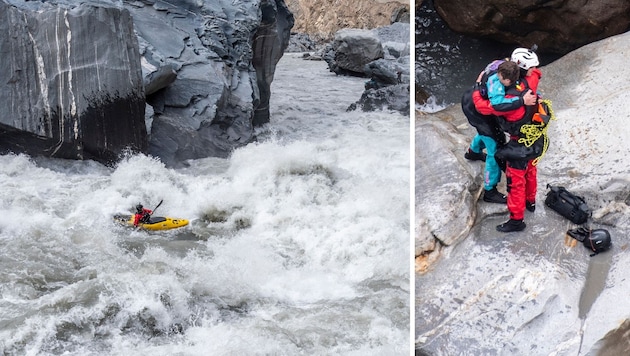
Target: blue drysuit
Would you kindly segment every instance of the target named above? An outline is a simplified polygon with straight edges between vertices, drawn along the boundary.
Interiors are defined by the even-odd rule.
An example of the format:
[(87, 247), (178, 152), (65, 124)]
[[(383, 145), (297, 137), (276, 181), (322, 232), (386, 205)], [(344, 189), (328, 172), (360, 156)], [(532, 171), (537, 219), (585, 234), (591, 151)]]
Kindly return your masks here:
[[(485, 147), (486, 151), (486, 157), (484, 175), (484, 190), (491, 190), (497, 186), (500, 181), (501, 175), (501, 170), (496, 160), (495, 156), (497, 149), (496, 130), (492, 129), (494, 117), (479, 114), (474, 108), (469, 106), (467, 92), (463, 101), (463, 105), (468, 106), (463, 110), (470, 122), (477, 128), (478, 132), (473, 139), (469, 147), (473, 152), (480, 153)], [(497, 72), (488, 77), (486, 85), (489, 100), (496, 110), (500, 110), (504, 108), (507, 110), (513, 110), (514, 106), (519, 106), (520, 97), (505, 98), (505, 88), (500, 81)], [(478, 124), (482, 120), (483, 126)], [(475, 120), (471, 120), (474, 116)]]

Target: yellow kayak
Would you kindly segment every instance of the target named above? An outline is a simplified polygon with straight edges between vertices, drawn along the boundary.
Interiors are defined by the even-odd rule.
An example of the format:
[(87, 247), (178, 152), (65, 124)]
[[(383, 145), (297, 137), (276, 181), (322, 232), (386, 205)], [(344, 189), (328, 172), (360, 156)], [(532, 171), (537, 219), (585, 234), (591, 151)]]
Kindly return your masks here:
[[(138, 226), (144, 229), (153, 231), (174, 229), (183, 227), (189, 224), (189, 222), (187, 219), (183, 219), (167, 217), (151, 216), (151, 217), (148, 223), (139, 223)], [(115, 215), (114, 218), (115, 221), (123, 225), (129, 226), (133, 226), (134, 215)]]

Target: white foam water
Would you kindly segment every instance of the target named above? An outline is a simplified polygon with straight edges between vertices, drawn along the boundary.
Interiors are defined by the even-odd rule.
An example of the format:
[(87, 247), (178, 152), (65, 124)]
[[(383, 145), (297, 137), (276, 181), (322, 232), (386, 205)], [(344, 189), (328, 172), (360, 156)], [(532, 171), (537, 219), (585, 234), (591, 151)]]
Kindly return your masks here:
[[(271, 123), (259, 131), (259, 141), (234, 151), (229, 159), (210, 158), (190, 161), (187, 168), (169, 169), (157, 159), (141, 155), (128, 156), (112, 169), (96, 163), (0, 155), (0, 349), (6, 355), (282, 355), (311, 354), (378, 355), (409, 355), (410, 177), (409, 118), (393, 112), (345, 112), (346, 108), (361, 96), (364, 79), (334, 76), (323, 62), (305, 61), (297, 54), (288, 54), (280, 61), (272, 88)], [(129, 213), (138, 201), (152, 209), (162, 199), (156, 215), (188, 218), (192, 223), (184, 229), (165, 232), (138, 231), (113, 224), (112, 214)]]

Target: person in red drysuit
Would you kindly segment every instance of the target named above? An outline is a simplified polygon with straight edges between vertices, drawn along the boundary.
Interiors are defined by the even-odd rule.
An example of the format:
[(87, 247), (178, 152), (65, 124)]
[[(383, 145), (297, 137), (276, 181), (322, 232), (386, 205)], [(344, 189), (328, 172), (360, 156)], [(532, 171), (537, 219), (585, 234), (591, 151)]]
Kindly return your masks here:
[[(506, 222), (497, 226), (497, 230), (501, 232), (521, 231), (525, 229), (524, 216), (524, 210), (535, 211), (535, 205), (537, 189), (537, 171), (536, 166), (532, 164), (533, 159), (527, 160), (508, 160), (506, 164), (507, 192), (508, 190), (507, 205), (511, 218)], [(531, 95), (535, 95), (542, 73), (537, 67), (539, 63), (536, 55), (533, 51), (522, 48), (518, 48), (513, 52), (511, 60), (517, 63), (524, 72), (521, 80), (510, 90), (506, 91), (506, 95), (522, 95), (530, 97), (527, 102), (531, 103)], [(518, 140), (519, 131), (522, 124), (530, 123), (534, 111), (535, 105), (522, 106), (514, 110), (503, 112), (495, 110), (487, 99), (483, 98), (477, 89), (473, 94), (473, 100), (476, 108), (480, 114), (502, 116), (506, 123), (505, 127), (512, 140)]]
[(152, 210), (143, 208), (144, 207), (140, 204), (139, 203), (136, 207), (136, 212), (134, 216), (134, 226), (138, 226), (139, 222), (145, 223), (149, 222), (150, 217), (152, 213)]

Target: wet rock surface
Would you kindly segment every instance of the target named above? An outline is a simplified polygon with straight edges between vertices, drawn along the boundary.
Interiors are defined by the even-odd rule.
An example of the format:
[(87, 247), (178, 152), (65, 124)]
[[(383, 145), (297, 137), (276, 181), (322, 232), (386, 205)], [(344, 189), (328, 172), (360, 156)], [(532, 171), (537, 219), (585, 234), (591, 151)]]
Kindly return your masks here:
[(350, 105), (348, 111), (359, 109), (364, 111), (387, 110), (398, 111), (406, 115), (410, 114), (409, 92), (410, 75), (409, 71), (410, 65), (409, 24), (398, 22), (391, 25), (369, 30), (350, 29), (339, 31), (333, 42), (327, 45), (318, 54), (327, 62), (329, 70), (339, 75), (349, 75), (370, 78), (365, 84), (365, 90), (357, 102)]
[(0, 146), (3, 152), (14, 151), (56, 157), (112, 161), (127, 148), (160, 157), (168, 166), (182, 165), (185, 160), (212, 156), (225, 158), (233, 149), (255, 140), (253, 127), (269, 123), (270, 86), (276, 65), (288, 44), (293, 17), (283, 0), (249, 0), (236, 3), (226, 0), (200, 2), (127, 1), (100, 0), (96, 1), (76, 1), (62, 0), (41, 2), (1, 0), (0, 7), (5, 31), (0, 36), (0, 51), (10, 57), (2, 59), (9, 64), (0, 70), (0, 79), (9, 84), (0, 89), (0, 103), (12, 110), (1, 119), (3, 142)]
[[(624, 79), (610, 72), (609, 68), (622, 68), (623, 51), (630, 47), (630, 32), (585, 46), (542, 68), (543, 76), (539, 89), (544, 97), (551, 100), (557, 119), (549, 126), (550, 147), (538, 166), (537, 210), (525, 214), (525, 231), (504, 234), (496, 231), (494, 227), (508, 219), (507, 209), (502, 205), (485, 203), (480, 198), (483, 163), (463, 160), (463, 154), (474, 133), (457, 105), (439, 113), (417, 115), (416, 146), (416, 217), (417, 223), (416, 254), (425, 264), (416, 274), (416, 353), (426, 355), (480, 354), (489, 355), (617, 355), (630, 348), (627, 336), (630, 302), (624, 297), (630, 290), (625, 271), (630, 267), (627, 232), (630, 227), (630, 185), (627, 138), (630, 128), (623, 122), (630, 112), (630, 104), (622, 98), (628, 85)], [(566, 235), (566, 231), (577, 226), (545, 206), (546, 184), (560, 185), (585, 198), (594, 213), (588, 226), (609, 230), (614, 245), (611, 250), (592, 257), (589, 250)], [(505, 191), (504, 178), (498, 190)]]
[(506, 43), (519, 43), (524, 46), (539, 45), (541, 51), (560, 54), (564, 54), (586, 44), (628, 31), (630, 27), (630, 3), (623, 0), (609, 0), (578, 2), (570, 1), (548, 2), (527, 2), (516, 0), (483, 0), (475, 2), (474, 7), (467, 0), (433, 0), (434, 6), (442, 18), (448, 23), (450, 28), (460, 33), (497, 40)]
[(325, 57), (330, 70), (337, 74), (343, 74), (359, 76), (364, 76), (364, 67), (369, 63), (378, 59), (383, 58), (384, 54), (382, 44), (376, 33), (370, 30), (352, 29), (345, 29), (338, 31), (330, 47), (331, 54)]
[[(148, 147), (144, 121), (145, 104), (143, 83), (138, 45), (129, 11), (112, 5), (92, 6), (84, 3), (68, 8), (40, 2), (0, 1), (0, 51), (4, 65), (0, 69), (0, 100), (5, 113), (0, 116), (2, 142), (0, 148), (4, 152), (14, 151), (56, 157), (83, 159), (91, 158), (107, 162), (115, 159), (118, 153), (127, 147), (142, 151)], [(12, 6), (13, 2), (23, 6)]]

